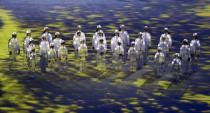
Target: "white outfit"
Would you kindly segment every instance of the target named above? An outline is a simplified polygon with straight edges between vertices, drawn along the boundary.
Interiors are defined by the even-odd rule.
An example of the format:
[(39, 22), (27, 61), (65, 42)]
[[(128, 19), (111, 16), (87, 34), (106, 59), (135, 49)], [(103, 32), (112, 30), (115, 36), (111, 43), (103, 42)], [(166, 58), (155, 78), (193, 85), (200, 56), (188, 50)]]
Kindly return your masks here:
[(174, 58), (171, 63), (172, 65), (172, 70), (173, 72), (180, 71), (181, 67), (181, 60), (178, 58)]
[(159, 76), (163, 74), (164, 70), (165, 56), (163, 52), (157, 52), (155, 55), (155, 59), (154, 57), (155, 61), (155, 64), (156, 74)]
[[(93, 46), (96, 50), (95, 46), (96, 47), (95, 41), (96, 42), (97, 41), (99, 34), (98, 36), (98, 32), (96, 32), (93, 34), (92, 43), (92, 48)], [(101, 29), (100, 32), (101, 30), (103, 34), (103, 38), (106, 40), (105, 34)]]
[(51, 33), (47, 32), (46, 32), (42, 34), (42, 37), (46, 37), (46, 40), (50, 43), (52, 43), (53, 39)]
[(160, 38), (160, 42), (161, 42), (163, 37), (167, 38), (166, 39), (166, 43), (167, 43), (169, 48), (173, 47), (172, 46), (172, 39), (170, 34), (166, 33), (162, 34)]
[(181, 69), (182, 64), (180, 58), (174, 58), (171, 63), (171, 70), (172, 72), (176, 77), (178, 80), (180, 78), (181, 70)]
[(189, 45), (182, 45), (180, 49), (180, 54), (182, 61), (181, 59), (182, 63), (182, 72), (184, 73), (188, 73), (190, 70), (190, 60), (191, 58), (190, 53), (190, 49)]
[(40, 55), (47, 55), (48, 52), (50, 48), (49, 42), (47, 41), (43, 41), (45, 40), (41, 41), (40, 46)]
[(136, 61), (137, 60), (138, 52), (135, 48), (136, 47), (130, 47), (128, 51), (128, 59), (132, 61)]
[(106, 37), (104, 36), (96, 36), (96, 38), (94, 44), (94, 48), (96, 49), (97, 48), (99, 44), (101, 39), (103, 40), (103, 44), (106, 48), (107, 46)]
[(113, 56), (115, 61), (116, 61), (116, 67), (115, 68), (120, 70), (121, 68), (122, 70), (123, 63), (122, 65), (125, 52), (124, 49), (122, 45), (119, 46), (118, 44), (114, 50)]
[(145, 51), (144, 62), (146, 65), (148, 58), (149, 49), (152, 45), (151, 44), (151, 34), (148, 32), (143, 32), (142, 35), (143, 40), (144, 38), (145, 46)]
[(198, 63), (200, 55), (200, 51), (201, 45), (199, 40), (195, 39), (194, 39), (192, 40), (191, 40), (190, 44), (190, 48), (192, 60), (192, 69), (193, 71), (197, 71), (198, 69)]
[(97, 49), (96, 47), (97, 53), (101, 54), (99, 53), (106, 53), (107, 47), (105, 44), (98, 44)]
[(127, 46), (131, 45), (130, 44), (130, 40), (129, 35), (127, 31), (120, 31), (119, 33), (124, 45), (123, 44), (124, 49), (128, 47)]
[(16, 38), (11, 38), (9, 42), (9, 49), (12, 50), (18, 51), (19, 50), (19, 46), (18, 39)]
[(118, 36), (114, 36), (111, 40), (111, 51), (114, 52), (116, 47), (117, 47), (119, 41), (120, 42), (122, 46), (123, 44), (123, 43), (122, 39)]
[(158, 64), (163, 64), (165, 61), (165, 57), (163, 52), (157, 52), (155, 55), (155, 63)]
[(185, 61), (189, 60), (190, 56), (190, 49), (189, 45), (182, 45), (180, 49), (180, 55), (183, 61), (184, 59)]
[(80, 36), (76, 35), (78, 34), (76, 32), (73, 38), (73, 45), (75, 49), (75, 50), (79, 50), (78, 49), (80, 45), (80, 43), (83, 39), (86, 43), (86, 38), (84, 33), (82, 31)]
[(80, 44), (79, 49), (78, 47), (78, 52), (80, 57), (85, 58), (87, 56), (87, 52), (88, 50), (86, 44)]
[(143, 68), (142, 67), (143, 65), (146, 61), (146, 57), (145, 59), (146, 56), (145, 55), (146, 47), (145, 42), (143, 38), (137, 38), (135, 41), (135, 49), (136, 49), (138, 53), (137, 62), (137, 69)]
[(167, 42), (165, 41), (160, 41), (159, 45), (158, 43), (158, 48), (159, 46), (162, 50), (162, 51), (165, 55), (165, 57), (168, 57), (169, 50), (169, 46)]
[(35, 49), (35, 45), (33, 44), (31, 44), (27, 46), (26, 51), (26, 55), (29, 57), (32, 50)]
[(196, 56), (200, 54), (200, 50), (201, 44), (200, 46), (200, 41), (196, 39), (192, 40), (191, 39), (190, 46), (190, 50), (192, 55), (196, 57), (198, 57)]
[(120, 47), (118, 44), (114, 50), (114, 55), (118, 60), (118, 58), (123, 56), (125, 54), (124, 49), (122, 45)]
[(53, 41), (55, 50), (56, 50), (57, 52), (60, 47), (63, 40), (60, 38), (55, 38)]
[(66, 47), (61, 45), (58, 50), (58, 58), (61, 58), (62, 60), (62, 57), (67, 57), (68, 53), (68, 51)]
[(56, 50), (54, 48), (50, 48), (48, 52), (48, 60), (55, 60), (57, 56), (56, 54)]
[(33, 38), (29, 36), (27, 36), (24, 41), (23, 44), (24, 44), (24, 48), (26, 51), (28, 44), (29, 46), (29, 42), (33, 40)]
[(151, 34), (148, 32), (144, 32), (143, 31), (142, 36), (145, 42), (145, 44), (147, 48), (151, 47)]
[(45, 72), (46, 70), (46, 66), (47, 68), (48, 63), (47, 60), (48, 62), (47, 56), (48, 58), (48, 51), (50, 50), (50, 46), (48, 41), (46, 40), (42, 40), (40, 44), (40, 67), (42, 72)]
[(143, 38), (141, 39), (142, 38), (137, 38), (135, 41), (135, 48), (138, 52), (138, 54), (144, 53), (146, 48), (145, 42)]
[(128, 51), (128, 58), (130, 62), (129, 61), (130, 65), (130, 69), (133, 71), (137, 70), (136, 69), (136, 64), (138, 63), (136, 63), (138, 56), (138, 51), (134, 48), (136, 47), (130, 47)]

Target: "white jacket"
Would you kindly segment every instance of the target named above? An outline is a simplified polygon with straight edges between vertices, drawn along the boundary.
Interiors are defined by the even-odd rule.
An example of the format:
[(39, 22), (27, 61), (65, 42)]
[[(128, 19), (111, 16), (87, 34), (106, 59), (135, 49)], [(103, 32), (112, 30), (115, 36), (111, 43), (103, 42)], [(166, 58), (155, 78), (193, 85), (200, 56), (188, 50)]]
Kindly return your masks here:
[(82, 31), (80, 36), (79, 36), (75, 33), (74, 37), (73, 38), (73, 45), (76, 50), (78, 50), (78, 49), (80, 45), (80, 43), (83, 39), (86, 43), (86, 38), (84, 33)]
[(24, 41), (23, 43), (24, 45), (24, 49), (26, 49), (29, 44), (29, 42), (33, 40), (33, 38), (29, 36), (27, 36)]
[(191, 40), (190, 44), (190, 48), (191, 54), (199, 55), (200, 53), (200, 46), (201, 48), (200, 42), (201, 41), (197, 40), (193, 39), (195, 40)]
[(157, 52), (155, 55), (155, 63), (158, 64), (163, 64), (165, 61), (165, 56), (163, 52)]
[(40, 55), (46, 55), (48, 52), (50, 48), (49, 43), (48, 41), (43, 41), (45, 40), (41, 41), (40, 46)]
[(114, 49), (114, 54), (115, 56), (124, 55), (124, 53), (125, 55), (123, 46), (118, 46), (120, 45), (116, 46), (115, 51)]
[(78, 47), (78, 52), (80, 57), (85, 57), (89, 54), (87, 53), (88, 51), (86, 44), (80, 44), (79, 49)]
[[(93, 34), (92, 41), (92, 47), (96, 48), (95, 47), (95, 43), (99, 35), (98, 36), (98, 32), (96, 32)], [(105, 39), (106, 41), (106, 38), (105, 33), (101, 30), (103, 32), (103, 36)]]
[(94, 48), (96, 49), (97, 48), (99, 44), (101, 39), (103, 40), (103, 44), (106, 48), (107, 46), (106, 37), (102, 36), (103, 37), (99, 36), (96, 36), (96, 38), (94, 44)]
[(169, 48), (173, 47), (172, 46), (172, 39), (170, 34), (166, 33), (165, 33), (161, 35), (159, 43), (160, 42), (161, 42), (163, 37), (167, 38), (166, 39), (166, 43), (167, 43)]
[(145, 42), (146, 47), (151, 47), (151, 34), (148, 32), (144, 32), (143, 31), (142, 36)]
[(19, 45), (18, 40), (17, 38), (11, 38), (9, 42), (9, 49), (14, 50), (18, 50), (19, 49)]
[(59, 58), (66, 57), (67, 57), (68, 53), (68, 51), (66, 47), (64, 46), (60, 46), (58, 50), (58, 56)]
[(160, 47), (161, 48), (163, 53), (165, 54), (169, 52), (169, 47), (167, 42), (165, 41), (160, 41), (160, 44), (159, 42), (158, 47)]
[(136, 60), (137, 58), (138, 51), (134, 48), (136, 47), (130, 47), (128, 51), (128, 59), (132, 60)]
[(189, 59), (190, 57), (190, 49), (189, 45), (182, 45), (180, 49), (180, 55), (183, 61), (184, 60), (185, 61)]
[(111, 40), (111, 51), (114, 52), (116, 47), (117, 47), (119, 41), (120, 43), (121, 41), (121, 45), (123, 45), (123, 42), (121, 38), (117, 36), (114, 36)]
[(56, 52), (57, 51), (53, 48), (50, 48), (48, 52), (48, 59), (55, 59), (57, 57)]
[(172, 63), (172, 69), (175, 69), (175, 71), (181, 68), (181, 60), (179, 58), (175, 58), (173, 59), (171, 65)]
[(29, 56), (32, 50), (35, 49), (35, 45), (33, 44), (31, 44), (27, 46), (26, 51), (26, 55)]
[(119, 33), (124, 45), (123, 46), (125, 47), (129, 45), (130, 45), (130, 40), (129, 35), (127, 31), (120, 31)]
[(46, 32), (42, 34), (42, 37), (46, 37), (46, 38), (49, 43), (53, 43), (51, 42), (53, 41), (51, 33), (47, 32)]
[(106, 45), (104, 44), (98, 44), (97, 49), (96, 47), (97, 53), (101, 54), (99, 53), (106, 53), (107, 49)]
[(60, 47), (63, 40), (60, 38), (55, 38), (53, 41), (55, 50), (56, 50), (57, 52)]
[(140, 55), (140, 52), (145, 52), (146, 47), (145, 42), (143, 38), (141, 39), (142, 38), (137, 38), (135, 41), (135, 48), (138, 52)]

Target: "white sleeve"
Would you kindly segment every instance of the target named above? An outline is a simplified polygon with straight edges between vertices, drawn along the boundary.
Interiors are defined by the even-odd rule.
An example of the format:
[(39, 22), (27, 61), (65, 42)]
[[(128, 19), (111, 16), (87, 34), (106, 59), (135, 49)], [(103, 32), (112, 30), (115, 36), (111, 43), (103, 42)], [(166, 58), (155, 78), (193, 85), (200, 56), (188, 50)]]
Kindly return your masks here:
[(145, 51), (146, 50), (146, 46), (144, 40), (143, 42), (143, 50)]
[(113, 53), (114, 51), (114, 38), (112, 38), (111, 41), (111, 49)]
[(76, 37), (76, 32), (73, 37), (73, 41), (74, 41)]
[(40, 45), (40, 50), (42, 47), (42, 43), (41, 41), (39, 47)]
[(174, 59), (173, 59), (171, 64), (174, 65), (175, 61)]
[(169, 36), (169, 45), (171, 48), (172, 44), (172, 39), (170, 34)]
[(82, 36), (85, 41), (86, 44), (86, 37), (84, 32), (82, 32)]
[(52, 42), (52, 36), (49, 32), (48, 36), (49, 34), (49, 41)]
[(159, 42), (157, 47), (160, 47), (160, 43)]
[(92, 38), (92, 47), (94, 47), (95, 43), (96, 35), (95, 32)]
[(159, 43), (160, 43), (164, 34), (161, 34), (159, 41)]
[(197, 42), (200, 49), (201, 45), (199, 39)]
[(190, 47), (194, 46), (193, 45), (193, 39), (190, 43)]
[(105, 35), (104, 37), (104, 42), (106, 49), (107, 47), (107, 43)]
[(188, 51), (188, 56), (191, 57), (191, 51), (190, 46), (188, 49), (189, 53)]
[(94, 47), (97, 48), (98, 46), (98, 40), (95, 40), (94, 43)]
[(123, 46), (121, 46), (121, 52), (124, 56), (125, 52)]
[(180, 47), (179, 54), (180, 52), (180, 56), (182, 52), (182, 47)]
[(131, 49), (129, 49), (128, 52), (128, 58), (129, 60), (131, 56), (130, 53)]
[(148, 33), (148, 44), (150, 48), (151, 46), (151, 35), (152, 34)]
[(138, 52), (138, 46), (137, 41), (139, 40), (135, 39), (135, 43), (134, 47)]
[(50, 45), (48, 41), (47, 44), (47, 50), (50, 50)]
[(155, 62), (157, 59), (158, 53), (156, 53), (154, 58)]
[(127, 38), (127, 42), (129, 46), (130, 44), (130, 38), (128, 32), (126, 32)]
[(19, 43), (17, 38), (16, 40), (16, 44), (19, 49)]
[(104, 45), (105, 53), (107, 51), (107, 47), (105, 43)]
[(73, 37), (73, 46), (77, 45), (76, 44), (76, 33)]

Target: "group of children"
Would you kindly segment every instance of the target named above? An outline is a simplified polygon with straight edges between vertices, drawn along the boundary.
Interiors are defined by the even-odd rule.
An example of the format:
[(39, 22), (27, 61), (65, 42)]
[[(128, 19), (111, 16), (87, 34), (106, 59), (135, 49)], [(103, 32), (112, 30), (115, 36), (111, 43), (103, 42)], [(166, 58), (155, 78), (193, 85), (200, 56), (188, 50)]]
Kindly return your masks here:
[[(147, 26), (144, 27), (144, 31), (138, 33), (138, 38), (135, 39), (135, 41), (131, 41), (128, 33), (126, 30), (125, 25), (121, 25), (119, 30), (115, 30), (115, 34), (111, 41), (110, 46), (110, 50), (112, 54), (112, 62), (115, 66), (116, 69), (121, 70), (123, 65), (128, 61), (131, 72), (142, 68), (148, 61), (148, 56), (149, 50), (152, 46), (151, 35), (149, 32), (149, 27)], [(161, 75), (166, 71), (166, 67), (170, 66), (172, 71), (178, 73), (189, 73), (191, 68), (191, 62), (197, 65), (200, 53), (200, 41), (196, 38), (198, 37), (197, 33), (193, 33), (193, 38), (190, 43), (187, 39), (184, 39), (181, 47), (180, 52), (175, 54), (173, 59), (170, 58), (170, 52), (172, 48), (172, 39), (170, 34), (168, 28), (164, 28), (164, 33), (160, 36), (160, 40), (157, 48), (157, 52), (154, 57), (155, 69), (157, 75)], [(61, 34), (58, 32), (55, 33), (54, 38), (49, 31), (49, 27), (44, 27), (44, 31), (41, 37), (41, 41), (39, 45), (40, 61), (40, 68), (42, 72), (45, 72), (47, 67), (54, 66), (57, 64), (59, 64), (61, 68), (66, 62), (67, 64), (68, 52), (67, 48), (65, 45), (65, 41), (61, 39)], [(93, 35), (92, 42), (92, 49), (96, 54), (96, 58), (97, 64), (101, 63), (106, 64), (105, 60), (106, 56), (107, 48), (107, 40), (105, 34), (102, 29), (102, 25), (97, 25), (96, 31)], [(75, 52), (76, 58), (80, 59), (81, 66), (80, 68), (82, 72), (85, 69), (86, 59), (88, 55), (88, 48), (86, 44), (86, 38), (85, 34), (82, 30), (82, 26), (78, 24), (77, 30), (73, 37), (73, 45)], [(36, 52), (36, 47), (33, 40), (31, 36), (31, 31), (27, 30), (23, 45), (23, 49), (29, 66), (35, 68)], [(19, 45), (17, 39), (17, 34), (14, 32), (11, 39), (9, 41), (9, 45), (10, 55), (15, 54), (20, 52)]]
[[(167, 33), (168, 31), (166, 27), (165, 32), (167, 34), (164, 34), (161, 36), (160, 41), (158, 45), (157, 52), (155, 55), (155, 61), (156, 71), (157, 75), (162, 75), (163, 73), (168, 71), (174, 73), (178, 79), (179, 78), (183, 75), (189, 74), (191, 72), (196, 72), (198, 67), (198, 62), (200, 55), (200, 46), (201, 48), (200, 42), (198, 39), (198, 35), (197, 33), (193, 33), (193, 38), (190, 42), (186, 39), (183, 40), (180, 49), (179, 53), (175, 53), (172, 60), (170, 58), (170, 53), (172, 42), (171, 36)], [(162, 36), (166, 35), (163, 38)]]

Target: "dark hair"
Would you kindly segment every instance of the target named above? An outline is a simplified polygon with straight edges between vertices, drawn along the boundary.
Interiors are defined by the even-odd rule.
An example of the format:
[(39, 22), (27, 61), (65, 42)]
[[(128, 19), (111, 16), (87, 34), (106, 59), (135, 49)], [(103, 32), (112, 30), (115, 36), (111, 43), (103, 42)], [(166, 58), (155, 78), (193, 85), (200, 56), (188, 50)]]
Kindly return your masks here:
[(121, 45), (121, 42), (118, 42), (118, 45)]
[(118, 33), (113, 33), (116, 35), (117, 34), (117, 36), (120, 36), (119, 31)]
[(96, 28), (96, 32), (97, 32), (102, 28)]
[(65, 44), (65, 41), (64, 41), (60, 44), (63, 45)]
[(198, 39), (198, 36), (197, 35), (192, 37), (195, 39)]
[(166, 31), (169, 35), (170, 34), (172, 33), (168, 30), (164, 30), (164, 34)]
[(183, 40), (182, 43), (182, 45), (188, 45), (188, 41)]

